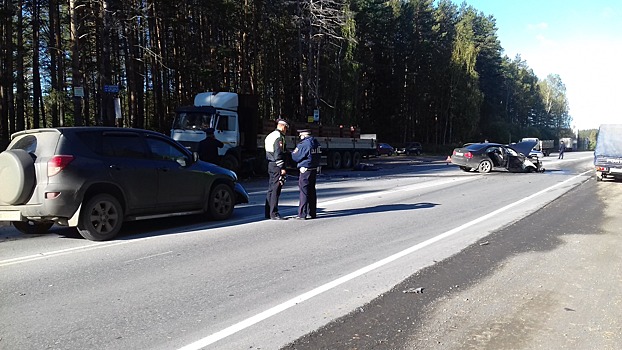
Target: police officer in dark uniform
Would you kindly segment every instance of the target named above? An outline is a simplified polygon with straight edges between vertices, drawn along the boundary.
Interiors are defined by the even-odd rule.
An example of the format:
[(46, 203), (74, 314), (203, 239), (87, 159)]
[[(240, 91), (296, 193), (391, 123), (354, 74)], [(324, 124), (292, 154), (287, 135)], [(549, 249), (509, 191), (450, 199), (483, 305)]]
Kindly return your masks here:
[(214, 164), (218, 164), (219, 157), (218, 152), (218, 148), (222, 148), (224, 145), (221, 141), (215, 138), (214, 132), (214, 128), (205, 129), (206, 138), (202, 140), (199, 144), (198, 149), (199, 158), (204, 161), (209, 162)]
[(265, 218), (276, 220), (283, 220), (278, 211), (278, 202), (282, 187), (285, 181), (286, 172), (285, 163), (287, 152), (285, 140), (285, 136), (289, 125), (285, 120), (279, 119), (275, 130), (266, 136), (265, 143), (266, 158), (268, 162), (269, 181), (265, 207)]
[(298, 130), (301, 140), (292, 153), (292, 160), (296, 161), (300, 173), (298, 182), (300, 191), (298, 215), (295, 219), (306, 220), (308, 216), (313, 219), (317, 217), (317, 204), (316, 183), (318, 168), (320, 166), (321, 152), (320, 144), (315, 138), (311, 136), (310, 130)]

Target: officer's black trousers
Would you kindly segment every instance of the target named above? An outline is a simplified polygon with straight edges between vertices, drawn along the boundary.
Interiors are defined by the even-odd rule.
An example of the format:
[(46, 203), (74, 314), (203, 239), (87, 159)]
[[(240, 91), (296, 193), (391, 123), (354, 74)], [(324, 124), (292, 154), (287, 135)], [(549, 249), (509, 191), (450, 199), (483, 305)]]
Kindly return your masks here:
[(298, 216), (302, 218), (309, 216), (314, 219), (317, 215), (317, 199), (316, 188), (317, 170), (307, 170), (306, 172), (300, 173), (299, 180), (299, 187), (300, 191)]
[(279, 197), (281, 193), (282, 185), (279, 180), (281, 176), (281, 167), (277, 166), (275, 162), (269, 162), (268, 167), (269, 179), (268, 188), (265, 205), (265, 218), (272, 218), (279, 215), (278, 206)]

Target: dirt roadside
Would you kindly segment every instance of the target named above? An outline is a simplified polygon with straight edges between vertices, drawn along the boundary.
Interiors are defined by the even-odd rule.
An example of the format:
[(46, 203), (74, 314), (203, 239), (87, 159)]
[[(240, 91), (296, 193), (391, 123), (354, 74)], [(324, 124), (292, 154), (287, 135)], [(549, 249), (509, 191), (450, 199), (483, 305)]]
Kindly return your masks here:
[[(599, 183), (591, 179), (541, 210), (518, 222), (497, 232), (453, 257), (415, 274), (389, 292), (364, 307), (289, 345), (286, 349), (543, 349), (619, 349), (622, 338), (622, 222), (618, 204), (622, 201), (622, 182)], [(422, 293), (403, 293), (417, 287), (424, 288)]]
[[(622, 230), (622, 217), (619, 210), (622, 199), (622, 184), (613, 182), (599, 183), (591, 180), (579, 189), (563, 197), (546, 208), (540, 215), (550, 214), (549, 225), (540, 228), (541, 234), (558, 241), (549, 251), (528, 250), (502, 263), (493, 274), (469, 289), (443, 298), (433, 307), (427, 310), (421, 329), (409, 337), (403, 349), (619, 349), (622, 338)], [(520, 223), (516, 233), (527, 230), (534, 221), (527, 219)]]

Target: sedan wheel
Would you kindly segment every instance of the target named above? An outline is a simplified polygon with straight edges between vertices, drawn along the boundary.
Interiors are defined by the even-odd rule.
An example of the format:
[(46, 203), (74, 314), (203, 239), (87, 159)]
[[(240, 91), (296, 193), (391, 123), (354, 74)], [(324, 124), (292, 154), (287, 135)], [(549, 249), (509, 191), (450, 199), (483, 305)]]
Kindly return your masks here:
[(487, 160), (485, 160), (480, 163), (478, 168), (478, 172), (483, 173), (489, 173), (492, 169), (493, 166), (491, 161)]
[(208, 213), (211, 218), (215, 220), (223, 220), (229, 218), (232, 214), (234, 207), (234, 195), (233, 191), (231, 187), (225, 184), (218, 184), (211, 191), (209, 200), (208, 205)]
[(78, 227), (79, 232), (84, 238), (95, 241), (101, 241), (110, 239), (116, 236), (120, 230), (123, 222), (123, 211), (122, 207), (117, 199), (111, 195), (105, 194), (100, 194), (91, 198), (83, 207), (80, 216)]

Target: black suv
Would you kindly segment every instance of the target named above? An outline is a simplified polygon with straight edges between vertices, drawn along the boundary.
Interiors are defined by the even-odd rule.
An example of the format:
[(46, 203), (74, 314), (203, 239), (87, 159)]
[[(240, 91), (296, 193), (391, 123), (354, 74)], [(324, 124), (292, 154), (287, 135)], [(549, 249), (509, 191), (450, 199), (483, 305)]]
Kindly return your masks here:
[(239, 183), (235, 172), (198, 160), (197, 155), (165, 135), (147, 130), (105, 127), (63, 127), (28, 130), (13, 134), (8, 149), (0, 154), (0, 221), (11, 221), (18, 230), (25, 233), (44, 233), (54, 224), (76, 227), (84, 238), (97, 241), (110, 239), (116, 236), (124, 221), (191, 214), (206, 213), (211, 219), (222, 220), (231, 217), (235, 204), (249, 202), (249, 195)]

